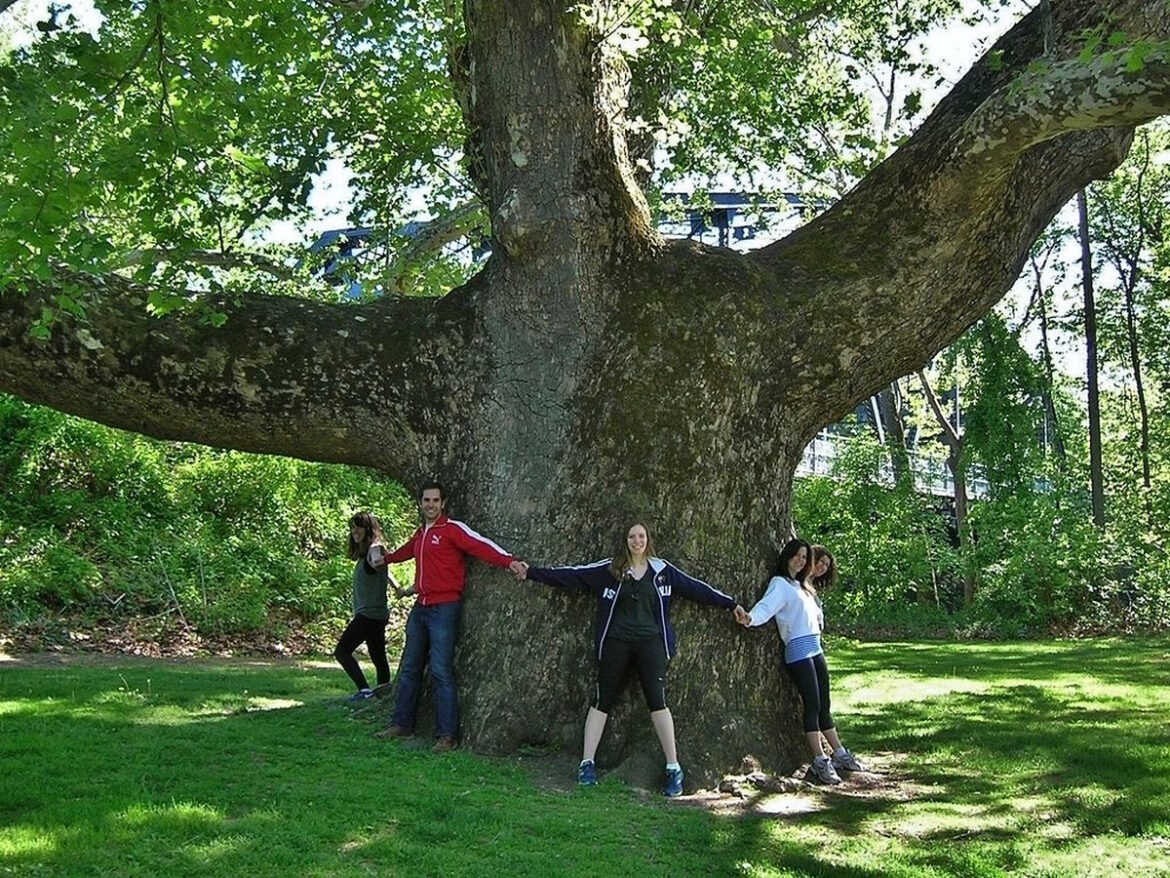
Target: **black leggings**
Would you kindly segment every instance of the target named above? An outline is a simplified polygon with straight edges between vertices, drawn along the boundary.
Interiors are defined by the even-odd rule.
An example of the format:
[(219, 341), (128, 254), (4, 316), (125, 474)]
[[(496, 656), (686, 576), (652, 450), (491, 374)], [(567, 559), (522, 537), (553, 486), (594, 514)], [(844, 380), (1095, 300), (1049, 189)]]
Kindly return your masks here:
[(803, 725), (805, 732), (815, 732), (835, 728), (830, 709), (830, 680), (828, 668), (822, 652), (814, 656), (787, 664), (786, 667), (795, 684), (802, 699), (804, 708)]
[(646, 703), (651, 712), (666, 708), (664, 680), (667, 664), (666, 649), (661, 636), (634, 641), (628, 641), (606, 638), (598, 665), (598, 678), (595, 708), (604, 713), (610, 713), (632, 666), (639, 678)]
[(370, 658), (375, 667), (377, 676), (377, 686), (390, 682), (390, 672), (387, 658), (385, 632), (388, 621), (374, 619), (358, 614), (350, 621), (340, 638), (334, 651), (334, 656), (359, 689), (369, 689), (367, 680), (357, 661), (353, 656), (353, 652), (364, 642), (367, 646)]

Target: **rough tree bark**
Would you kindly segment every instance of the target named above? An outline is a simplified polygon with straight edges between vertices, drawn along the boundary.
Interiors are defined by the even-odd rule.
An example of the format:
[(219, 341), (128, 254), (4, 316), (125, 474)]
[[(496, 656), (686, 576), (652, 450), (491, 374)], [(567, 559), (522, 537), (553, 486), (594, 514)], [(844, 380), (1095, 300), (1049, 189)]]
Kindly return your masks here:
[[(631, 172), (623, 139), (624, 66), (566, 4), (540, 0), (466, 0), (468, 90), (463, 94), (491, 215), (495, 254), (474, 281), (437, 301), (387, 300), (342, 308), (245, 295), (223, 302), (229, 323), (212, 331), (191, 315), (149, 320), (125, 284), (112, 278), (61, 278), (0, 300), (0, 387), (35, 402), (156, 436), (375, 467), (409, 483), (428, 473), (447, 480), (454, 512), (532, 562), (567, 562), (605, 557), (630, 516), (646, 516), (663, 555), (749, 602), (763, 582), (768, 560), (790, 532), (790, 487), (801, 450), (817, 430), (890, 381), (919, 367), (994, 304), (1016, 277), (1032, 241), (1071, 194), (1122, 161), (1136, 124), (1170, 110), (1166, 54), (1156, 47), (1135, 72), (1120, 57), (1077, 62), (1079, 33), (1104, 21), (1134, 39), (1165, 40), (1170, 32), (1165, 3), (1070, 1), (1053, 7), (1054, 64), (1028, 71), (1044, 47), (1035, 14), (1018, 25), (964, 78), (911, 140), (829, 211), (785, 239), (751, 255), (657, 238)], [(475, 567), (471, 571), (459, 662), (466, 743), (483, 752), (506, 752), (525, 742), (561, 742), (576, 750), (592, 676), (589, 603)], [(737, 631), (727, 614), (683, 606), (669, 688), (690, 783), (709, 781), (751, 752), (772, 768), (791, 769), (804, 752), (791, 690), (779, 669), (776, 633)], [(660, 761), (644, 709), (631, 698), (616, 714), (600, 760), (637, 767)], [(86, 304), (88, 324), (59, 326), (46, 344), (25, 332), (43, 299), (67, 281)]]

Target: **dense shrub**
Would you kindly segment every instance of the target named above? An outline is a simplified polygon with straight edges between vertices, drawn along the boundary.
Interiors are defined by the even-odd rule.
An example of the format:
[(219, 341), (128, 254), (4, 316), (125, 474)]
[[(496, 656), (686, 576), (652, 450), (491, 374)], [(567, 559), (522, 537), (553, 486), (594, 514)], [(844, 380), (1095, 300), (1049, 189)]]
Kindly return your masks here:
[(59, 610), (95, 618), (172, 613), (207, 634), (246, 631), (264, 627), (275, 615), (333, 619), (347, 614), (351, 565), (343, 558), (347, 517), (358, 508), (372, 508), (387, 521), (388, 536), (403, 538), (415, 522), (413, 502), (400, 486), (367, 471), (152, 441), (0, 396), (0, 477), (5, 489), (0, 499), (0, 605), (8, 625)]
[[(838, 589), (824, 597), (831, 624), (860, 634), (1008, 638), (1083, 631), (1164, 630), (1170, 622), (1170, 559), (1137, 530), (1122, 542), (1102, 536), (1092, 525), (1084, 490), (1058, 471), (1045, 473), (1043, 478), (994, 488), (990, 496), (970, 502), (971, 546), (961, 553), (949, 514), (883, 474), (884, 449), (872, 438), (861, 436), (849, 440), (835, 464), (832, 477), (798, 479), (794, 491), (794, 516), (798, 534), (811, 541), (825, 543), (835, 552), (842, 570)], [(972, 606), (963, 606), (961, 575), (966, 568), (977, 572)]]
[(890, 628), (897, 619), (899, 626), (920, 627), (935, 630), (962, 591), (957, 584), (957, 555), (948, 542), (946, 520), (906, 484), (890, 485), (883, 473), (884, 448), (872, 438), (858, 436), (845, 443), (834, 463), (832, 476), (797, 479), (793, 502), (796, 530), (803, 538), (828, 545), (838, 559), (841, 575), (836, 592), (824, 597), (836, 623), (852, 627)]

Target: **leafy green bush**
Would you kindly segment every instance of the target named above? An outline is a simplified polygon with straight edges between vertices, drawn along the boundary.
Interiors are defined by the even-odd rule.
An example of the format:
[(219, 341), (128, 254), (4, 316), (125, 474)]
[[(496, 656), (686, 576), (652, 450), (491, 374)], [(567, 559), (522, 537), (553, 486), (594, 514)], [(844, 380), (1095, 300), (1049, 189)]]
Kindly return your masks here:
[(972, 505), (972, 525), (976, 538), (971, 560), (978, 573), (971, 621), (975, 631), (991, 636), (1015, 637), (1071, 627), (1079, 623), (1108, 623), (1110, 585), (1107, 579), (1111, 572), (1105, 542), (1093, 527), (1084, 509), (1070, 508), (1070, 498), (1059, 490), (1047, 492), (1026, 491), (994, 497)]
[(923, 607), (923, 626), (932, 628), (938, 625), (938, 608), (953, 607), (957, 590), (957, 556), (946, 540), (946, 521), (905, 484), (889, 486), (883, 475), (884, 448), (868, 436), (856, 436), (845, 443), (834, 463), (832, 476), (798, 479), (794, 489), (793, 508), (797, 532), (808, 541), (826, 544), (836, 556), (841, 573), (837, 591), (824, 597), (839, 625), (867, 627), (871, 622), (882, 628), (893, 613), (905, 619), (907, 608)]
[(244, 632), (264, 627), (276, 615), (336, 619), (347, 615), (351, 565), (344, 557), (347, 518), (358, 508), (372, 508), (386, 520), (388, 538), (404, 538), (416, 522), (413, 501), (399, 485), (362, 470), (153, 441), (0, 396), (0, 474), (6, 489), (0, 500), (0, 599), (9, 623), (40, 615), (46, 610), (79, 613), (96, 618), (179, 612), (189, 625), (208, 633)]

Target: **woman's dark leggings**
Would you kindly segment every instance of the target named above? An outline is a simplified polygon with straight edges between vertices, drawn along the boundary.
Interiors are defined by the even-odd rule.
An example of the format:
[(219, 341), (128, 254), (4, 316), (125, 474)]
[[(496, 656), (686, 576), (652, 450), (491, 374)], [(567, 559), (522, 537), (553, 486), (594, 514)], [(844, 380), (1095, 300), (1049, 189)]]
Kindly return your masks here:
[(664, 680), (667, 664), (666, 650), (662, 637), (653, 637), (635, 641), (618, 640), (611, 637), (606, 639), (603, 647), (598, 669), (597, 695), (595, 703), (596, 709), (604, 713), (610, 713), (632, 667), (637, 673), (647, 705), (651, 712), (666, 709)]
[(802, 699), (804, 708), (803, 725), (805, 732), (814, 732), (835, 728), (830, 709), (830, 680), (828, 668), (822, 652), (814, 656), (787, 664), (786, 667), (795, 684)]
[(359, 614), (350, 621), (340, 638), (334, 651), (334, 656), (359, 689), (369, 688), (367, 680), (352, 652), (364, 642), (367, 646), (370, 658), (375, 667), (377, 676), (377, 686), (390, 682), (390, 671), (387, 658), (385, 632), (388, 621), (372, 619)]

